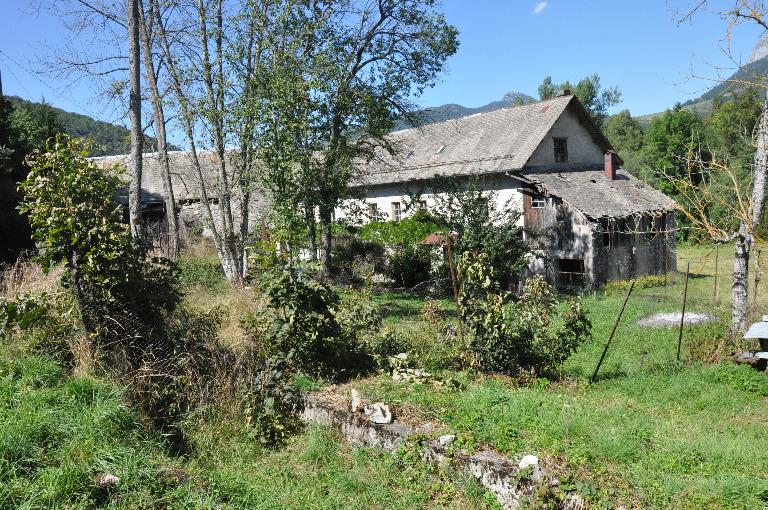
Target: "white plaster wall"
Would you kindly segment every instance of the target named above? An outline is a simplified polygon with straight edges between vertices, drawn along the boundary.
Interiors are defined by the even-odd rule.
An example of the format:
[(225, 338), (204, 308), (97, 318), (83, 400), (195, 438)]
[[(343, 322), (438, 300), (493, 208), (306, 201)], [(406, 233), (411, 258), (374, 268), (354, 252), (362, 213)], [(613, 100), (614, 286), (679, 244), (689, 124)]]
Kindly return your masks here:
[[(566, 110), (555, 123), (534, 152), (526, 166), (561, 166), (565, 167), (575, 165), (604, 165), (604, 152), (594, 141), (591, 134), (581, 123), (577, 115), (569, 110)], [(567, 163), (554, 163), (554, 138), (567, 138), (568, 159)]]
[[(385, 212), (387, 221), (392, 219), (392, 202), (400, 202), (401, 210), (405, 210), (405, 203), (411, 194), (421, 193), (421, 200), (427, 201), (427, 209), (435, 208), (436, 204), (436, 196), (445, 196), (445, 193), (435, 193), (428, 182), (412, 182), (406, 183), (380, 185), (366, 188), (364, 200), (365, 204), (376, 204), (380, 214)], [(516, 179), (505, 175), (494, 175), (480, 181), (481, 189), (496, 192), (496, 200), (497, 210), (502, 209), (506, 204), (522, 213), (522, 195), (519, 190), (522, 183)], [(349, 200), (335, 210), (336, 219), (345, 218), (345, 208), (353, 201)], [(403, 219), (416, 211), (402, 212)], [(522, 214), (517, 224), (523, 226)]]

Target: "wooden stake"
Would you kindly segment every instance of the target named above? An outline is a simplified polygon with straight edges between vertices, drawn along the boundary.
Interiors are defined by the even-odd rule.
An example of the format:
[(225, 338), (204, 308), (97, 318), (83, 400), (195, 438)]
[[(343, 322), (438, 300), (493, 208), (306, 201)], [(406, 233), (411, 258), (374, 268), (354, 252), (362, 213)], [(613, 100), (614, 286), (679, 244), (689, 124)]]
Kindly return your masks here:
[(611, 333), (607, 342), (591, 379), (592, 383), (596, 382), (598, 373), (601, 366), (607, 353), (609, 347), (614, 336), (624, 311), (635, 284), (635, 280), (633, 280), (631, 284), (622, 306), (616, 320)]
[(715, 271), (715, 278), (714, 297), (715, 304), (719, 303), (719, 244), (716, 244), (716, 248)]
[(679, 334), (677, 350), (677, 361), (680, 361), (683, 330), (685, 313), (687, 300), (687, 296), (688, 282), (690, 270), (690, 262), (688, 262), (687, 266), (685, 282), (683, 301), (681, 317), (679, 330)]
[(452, 246), (453, 242), (450, 232), (447, 235), (446, 244), (448, 256), (451, 280), (454, 294), (457, 317), (459, 324), (459, 329), (462, 346), (465, 346), (464, 337), (464, 331), (461, 310), (459, 291), (457, 281), (456, 269), (454, 261)]
[(758, 293), (758, 288), (761, 281), (761, 250), (755, 250), (756, 254), (755, 275), (754, 286), (754, 290), (753, 305), (756, 309), (757, 305)]

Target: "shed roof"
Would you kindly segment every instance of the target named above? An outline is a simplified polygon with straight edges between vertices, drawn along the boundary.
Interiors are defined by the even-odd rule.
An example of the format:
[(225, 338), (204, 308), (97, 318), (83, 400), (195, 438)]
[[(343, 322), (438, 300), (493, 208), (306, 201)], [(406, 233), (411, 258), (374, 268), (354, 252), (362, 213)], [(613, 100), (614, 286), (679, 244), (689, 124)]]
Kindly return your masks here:
[(437, 176), (467, 176), (521, 170), (554, 124), (567, 108), (571, 108), (577, 115), (599, 145), (605, 150), (611, 149), (610, 143), (594, 125), (578, 99), (569, 94), (538, 102), (481, 113), (391, 133), (388, 138), (397, 153), (393, 155), (380, 148), (356, 180), (355, 185), (371, 185), (395, 183), (427, 179)]
[(533, 168), (525, 170), (519, 174), (524, 179), (550, 194), (560, 198), (593, 220), (608, 217), (624, 217), (636, 214), (669, 211), (676, 207), (677, 202), (623, 170), (617, 171), (617, 178), (613, 180), (606, 178), (603, 168), (585, 167), (586, 168), (551, 169)]

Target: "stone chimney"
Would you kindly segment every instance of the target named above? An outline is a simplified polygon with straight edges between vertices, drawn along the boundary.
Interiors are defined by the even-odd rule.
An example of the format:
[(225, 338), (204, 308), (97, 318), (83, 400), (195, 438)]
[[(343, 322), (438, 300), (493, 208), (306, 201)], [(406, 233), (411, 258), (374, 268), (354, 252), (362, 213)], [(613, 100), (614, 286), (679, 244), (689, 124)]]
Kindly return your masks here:
[(557, 91), (555, 95), (557, 97), (561, 97), (571, 95), (572, 93), (570, 89), (561, 89)]
[(605, 152), (604, 157), (604, 168), (605, 174), (607, 179), (612, 180), (616, 180), (616, 172), (619, 165), (619, 157), (614, 151), (610, 150)]

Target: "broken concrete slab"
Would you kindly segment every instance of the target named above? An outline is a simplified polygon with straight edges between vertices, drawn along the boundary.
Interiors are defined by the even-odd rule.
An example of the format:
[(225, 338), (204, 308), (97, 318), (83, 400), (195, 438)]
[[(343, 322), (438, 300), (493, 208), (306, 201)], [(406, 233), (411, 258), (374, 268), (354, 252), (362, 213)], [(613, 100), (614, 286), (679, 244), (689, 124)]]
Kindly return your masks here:
[[(650, 328), (679, 327), (681, 319), (682, 312), (678, 311), (676, 312), (662, 312), (644, 318), (638, 321), (637, 325)], [(701, 312), (686, 311), (685, 316), (683, 321), (684, 325), (697, 325), (717, 321), (717, 317), (709, 313)]]
[[(451, 448), (452, 441), (448, 441), (449, 434), (428, 442), (423, 453), (427, 460), (449, 464), (458, 468), (466, 469), (487, 489), (494, 495), (505, 510), (517, 510), (520, 506), (521, 498), (532, 493), (536, 486), (532, 477), (522, 476), (520, 465), (525, 463), (526, 469), (532, 465), (532, 458), (536, 459), (535, 470), (541, 480), (547, 480), (546, 475), (536, 456), (524, 456), (517, 462), (496, 452), (489, 450), (482, 450), (474, 453), (456, 452)], [(395, 421), (385, 424), (375, 424), (359, 413), (351, 413), (346, 406), (311, 395), (305, 396), (305, 406), (302, 416), (304, 421), (332, 427), (340, 432), (347, 442), (356, 445), (380, 448), (391, 451), (410, 438), (420, 433), (420, 429)], [(587, 508), (586, 502), (580, 498), (569, 495), (560, 507), (564, 510), (581, 510)]]

